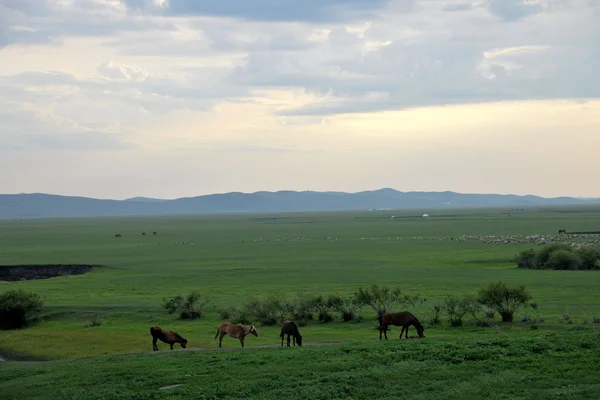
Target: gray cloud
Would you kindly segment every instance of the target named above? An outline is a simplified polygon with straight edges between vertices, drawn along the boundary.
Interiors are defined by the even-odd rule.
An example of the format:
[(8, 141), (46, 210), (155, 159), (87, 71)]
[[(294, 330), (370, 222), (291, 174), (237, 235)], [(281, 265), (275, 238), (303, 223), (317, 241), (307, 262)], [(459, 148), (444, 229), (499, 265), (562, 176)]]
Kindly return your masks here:
[[(219, 2), (171, 1), (168, 7), (158, 7), (154, 0), (127, 0), (127, 8), (91, 0), (82, 0), (56, 18), (58, 8), (46, 2), (29, 17), (28, 13), (35, 1), (11, 1), (6, 4), (20, 28), (20, 40), (42, 40), (39, 31), (50, 37), (65, 35), (109, 35), (104, 46), (115, 51), (115, 60), (120, 56), (147, 61), (149, 57), (160, 57), (162, 66), (171, 64), (168, 74), (157, 74), (136, 65), (109, 60), (98, 66), (97, 77), (82, 79), (62, 71), (26, 72), (0, 79), (5, 88), (18, 92), (14, 98), (32, 102), (51, 101), (66, 109), (77, 102), (90, 101), (99, 104), (120, 104), (117, 113), (134, 110), (159, 114), (177, 110), (205, 110), (222, 101), (238, 102), (251, 101), (253, 90), (265, 88), (302, 88), (325, 99), (320, 102), (278, 112), (283, 116), (324, 115), (349, 112), (365, 112), (433, 105), (510, 100), (596, 97), (600, 96), (600, 81), (594, 76), (600, 67), (600, 51), (595, 40), (600, 34), (599, 7), (584, 0), (541, 0), (527, 4), (514, 0), (493, 0), (476, 2), (437, 0), (403, 1), (351, 1), (289, 2), (287, 11), (291, 16), (297, 8), (310, 9), (307, 13), (320, 12), (321, 21), (299, 11), (297, 19), (317, 23), (288, 23), (279, 2), (272, 0), (248, 1), (236, 8), (233, 0)], [(370, 9), (371, 18), (363, 23), (354, 13)], [(331, 13), (354, 17), (339, 25)], [(62, 87), (60, 95), (50, 95), (52, 87)], [(246, 20), (207, 17), (205, 15), (238, 17)], [(24, 86), (46, 88), (41, 91), (24, 90)], [(55, 18), (40, 18), (46, 14)], [(17, 40), (12, 35), (6, 41)]]
[[(289, 0), (285, 1), (275, 0), (232, 0), (210, 1), (184, 0), (168, 0), (166, 7), (159, 7), (151, 0), (124, 0), (130, 9), (173, 16), (187, 16), (194, 15), (227, 17), (259, 21), (298, 21), (320, 23), (327, 23), (345, 21), (357, 18), (367, 18), (371, 16), (373, 11), (385, 7), (391, 0)], [(411, 9), (414, 0), (395, 0), (406, 9)]]
[(540, 3), (532, 2), (525, 2), (522, 0), (489, 0), (489, 10), (495, 15), (507, 21), (515, 21), (543, 11), (543, 7)]

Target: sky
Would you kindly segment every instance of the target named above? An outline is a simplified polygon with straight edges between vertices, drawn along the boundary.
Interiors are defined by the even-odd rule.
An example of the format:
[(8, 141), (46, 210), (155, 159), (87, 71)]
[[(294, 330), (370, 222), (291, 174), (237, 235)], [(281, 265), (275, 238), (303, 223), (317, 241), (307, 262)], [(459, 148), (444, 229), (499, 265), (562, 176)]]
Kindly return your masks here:
[(600, 19), (600, 0), (15, 0), (0, 0), (0, 193), (46, 193), (120, 199), (138, 196), (174, 198), (214, 193), (289, 190), (341, 191), (354, 192), (388, 187), (403, 191), (443, 191), (600, 197)]

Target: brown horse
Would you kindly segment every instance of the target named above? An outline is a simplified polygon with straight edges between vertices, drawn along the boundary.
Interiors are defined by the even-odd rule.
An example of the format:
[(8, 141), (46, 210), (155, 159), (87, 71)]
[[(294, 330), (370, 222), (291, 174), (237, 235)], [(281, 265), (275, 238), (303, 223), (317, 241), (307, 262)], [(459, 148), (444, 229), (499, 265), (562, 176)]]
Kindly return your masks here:
[(281, 346), (283, 346), (284, 337), (287, 333), (287, 346), (290, 347), (290, 336), (294, 337), (293, 338), (293, 345), (296, 346), (296, 342), (301, 348), (302, 344), (302, 337), (299, 332), (297, 325), (293, 321), (287, 320), (282, 323), (281, 328), (280, 336), (281, 340)]
[(182, 348), (186, 348), (187, 344), (187, 340), (175, 332), (173, 331), (164, 329), (158, 326), (150, 327), (150, 332), (152, 336), (153, 340), (152, 342), (154, 351), (158, 351), (157, 340), (161, 339), (161, 341), (170, 345), (170, 349), (173, 350), (173, 345), (178, 342)]
[(385, 336), (385, 339), (388, 339), (387, 335), (388, 325), (402, 326), (399, 338), (402, 338), (402, 335), (406, 329), (405, 337), (408, 339), (408, 330), (410, 325), (414, 325), (417, 330), (417, 333), (420, 338), (423, 338), (424, 328), (415, 316), (409, 312), (406, 311), (394, 313), (390, 312), (378, 315), (380, 326), (379, 328), (380, 332), (380, 341), (382, 338), (382, 332)]
[(227, 335), (233, 338), (238, 338), (240, 341), (242, 347), (244, 347), (244, 340), (247, 335), (251, 334), (257, 337), (258, 333), (254, 325), (247, 326), (241, 325), (233, 325), (228, 322), (222, 322), (218, 327), (214, 338), (213, 339), (213, 344), (217, 337), (219, 337), (219, 347), (220, 349), (223, 337)]

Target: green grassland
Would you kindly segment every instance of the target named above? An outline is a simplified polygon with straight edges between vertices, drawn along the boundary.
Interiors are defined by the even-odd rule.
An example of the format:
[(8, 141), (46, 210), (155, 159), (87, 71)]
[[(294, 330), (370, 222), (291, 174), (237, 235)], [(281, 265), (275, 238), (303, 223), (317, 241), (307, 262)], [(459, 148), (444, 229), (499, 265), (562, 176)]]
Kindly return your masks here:
[[(600, 388), (588, 370), (594, 354), (598, 355), (598, 326), (588, 321), (591, 315), (600, 315), (599, 291), (600, 271), (558, 271), (517, 269), (511, 260), (517, 251), (533, 246), (524, 244), (491, 244), (476, 240), (457, 240), (461, 236), (555, 235), (559, 228), (571, 231), (600, 231), (600, 206), (532, 208), (522, 212), (500, 209), (426, 211), (432, 216), (423, 220), (421, 210), (257, 215), (239, 215), (0, 221), (0, 265), (27, 264), (104, 264), (88, 274), (31, 281), (0, 283), (0, 292), (17, 287), (41, 293), (47, 306), (42, 322), (24, 330), (0, 331), (0, 347), (5, 353), (52, 359), (83, 359), (46, 362), (0, 362), (0, 373), (9, 379), (0, 384), (0, 391), (21, 398), (50, 398), (49, 386), (61, 381), (52, 393), (60, 398), (275, 398), (306, 383), (313, 389), (303, 395), (312, 398), (343, 398), (363, 383), (362, 395), (383, 398), (377, 387), (402, 387), (411, 398), (480, 398), (498, 392), (494, 398), (519, 398), (525, 389), (539, 390), (548, 397), (583, 398)], [(526, 323), (499, 324), (499, 331), (469, 323), (458, 329), (446, 324), (426, 328), (426, 340), (397, 342), (398, 327), (392, 330), (389, 343), (379, 343), (373, 312), (363, 308), (364, 323), (314, 323), (301, 329), (306, 343), (336, 342), (345, 345), (296, 349), (249, 349), (253, 346), (278, 345), (279, 328), (258, 326), (259, 336), (246, 339), (248, 359), (239, 352), (181, 351), (151, 353), (150, 326), (159, 325), (185, 335), (191, 347), (216, 348), (211, 342), (220, 319), (213, 307), (239, 306), (253, 298), (279, 293), (293, 298), (297, 293), (350, 294), (360, 286), (376, 284), (401, 287), (405, 294), (419, 294), (428, 300), (410, 309), (425, 323), (432, 306), (447, 295), (475, 293), (480, 286), (495, 280), (527, 286), (545, 321), (533, 332)], [(186, 294), (193, 289), (212, 297), (204, 319), (181, 321), (161, 308), (162, 298)], [(446, 353), (493, 340), (487, 361), (467, 359), (456, 363)], [(564, 352), (530, 350), (549, 333), (556, 346), (570, 349)], [(556, 383), (540, 381), (533, 372), (517, 372), (525, 368), (537, 368)], [(157, 392), (156, 384), (186, 383), (180, 388)], [(230, 376), (226, 365), (237, 360), (243, 372)], [(580, 369), (577, 382), (569, 387), (566, 382), (576, 364)], [(226, 337), (222, 347), (239, 348), (238, 340)], [(559, 324), (559, 316), (569, 312), (574, 324)], [(438, 387), (424, 376), (436, 376), (448, 386)], [(93, 315), (102, 315), (101, 326), (88, 326)], [(83, 393), (89, 385), (98, 386), (100, 391)], [(190, 393), (206, 387), (205, 395)], [(517, 380), (512, 389), (504, 386)], [(159, 342), (162, 351), (169, 347)], [(392, 398), (400, 394), (384, 393)]]
[[(386, 399), (596, 399), (600, 389), (600, 379), (598, 375), (600, 338), (597, 333), (538, 333), (534, 335), (492, 336), (484, 338), (427, 339), (403, 341), (351, 343), (338, 346), (264, 349), (246, 349), (242, 351), (192, 351), (184, 350), (126, 355), (106, 356), (48, 362), (0, 363), (0, 392), (3, 399), (239, 399)], [(183, 385), (172, 389), (160, 390), (168, 385)]]

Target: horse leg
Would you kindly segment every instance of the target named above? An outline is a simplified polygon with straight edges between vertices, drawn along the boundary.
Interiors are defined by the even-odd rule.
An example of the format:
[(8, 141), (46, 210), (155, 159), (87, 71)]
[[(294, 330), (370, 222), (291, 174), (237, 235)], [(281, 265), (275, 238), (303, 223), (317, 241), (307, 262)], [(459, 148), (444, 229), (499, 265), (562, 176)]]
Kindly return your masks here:
[(243, 336), (239, 338), (242, 348), (244, 347), (244, 341), (245, 337)]
[(404, 334), (405, 329), (405, 325), (402, 325), (402, 328), (399, 336), (400, 340), (402, 337), (403, 332)]
[(383, 330), (386, 341), (387, 339), (388, 341), (387, 332), (388, 325), (383, 325)]
[(292, 342), (294, 347), (296, 346), (296, 336), (293, 336), (292, 338)]
[(290, 336), (288, 333), (287, 338), (287, 347), (290, 347)]
[(222, 332), (221, 332), (219, 340), (219, 348), (221, 348), (222, 340), (226, 333)]
[(173, 350), (173, 348), (174, 342), (169, 343), (170, 345), (170, 349)]
[(283, 348), (284, 336), (285, 336), (283, 332), (283, 330), (280, 335), (281, 339), (281, 345)]
[(153, 351), (158, 351), (157, 340), (157, 339), (155, 336), (153, 339)]
[(406, 324), (406, 329), (405, 338), (408, 339), (408, 332), (410, 325), (411, 324)]

